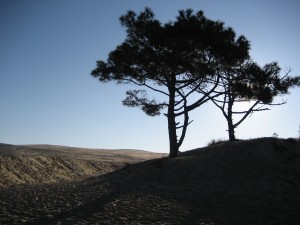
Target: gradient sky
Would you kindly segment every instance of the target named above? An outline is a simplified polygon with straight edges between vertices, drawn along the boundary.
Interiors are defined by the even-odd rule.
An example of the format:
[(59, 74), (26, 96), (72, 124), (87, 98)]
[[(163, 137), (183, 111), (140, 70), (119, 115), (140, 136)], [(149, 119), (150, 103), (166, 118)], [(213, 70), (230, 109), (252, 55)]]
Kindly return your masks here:
[[(148, 150), (156, 152), (168, 152), (168, 138), (167, 121), (165, 117), (148, 117), (140, 109), (123, 107), (121, 102), (124, 98), (126, 89), (135, 88), (112, 84), (102, 84), (89, 75), (91, 70), (95, 68), (97, 59), (105, 60), (109, 52), (124, 40), (125, 32), (119, 22), (119, 17), (129, 10), (139, 12), (147, 6), (153, 10), (157, 18), (163, 22), (174, 20), (180, 9), (204, 10), (205, 16), (211, 19), (224, 21), (226, 26), (232, 27), (238, 35), (244, 34), (251, 42), (251, 57), (261, 65), (277, 60), (283, 69), (291, 67), (293, 75), (300, 75), (300, 1), (296, 0), (193, 0), (118, 0), (79, 0), (0, 0), (0, 142), (11, 144), (52, 144), (78, 147), (109, 148), (115, 149), (126, 148)], [(300, 89), (293, 89), (290, 95), (281, 97), (289, 102), (282, 106), (274, 107), (269, 111), (254, 114), (236, 129), (238, 139), (271, 136), (276, 133), (281, 137), (297, 137), (300, 123)], [(204, 146), (212, 139), (227, 138), (226, 123), (220, 112), (209, 103), (194, 111), (190, 117), (195, 121), (188, 127), (187, 136), (181, 149), (182, 151)]]

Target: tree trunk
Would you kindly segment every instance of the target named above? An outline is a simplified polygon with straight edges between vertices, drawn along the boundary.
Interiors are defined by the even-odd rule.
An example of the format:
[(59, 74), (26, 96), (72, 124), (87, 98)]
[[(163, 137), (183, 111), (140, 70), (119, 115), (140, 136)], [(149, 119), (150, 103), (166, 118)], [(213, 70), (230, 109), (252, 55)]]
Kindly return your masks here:
[(177, 157), (179, 149), (177, 144), (177, 140), (176, 127), (175, 117), (171, 115), (168, 115), (168, 121), (169, 139), (169, 145), (170, 149), (169, 156), (170, 157), (174, 158)]
[(228, 127), (229, 141), (232, 142), (236, 140), (235, 136), (234, 132), (235, 134), (234, 128), (233, 121), (232, 123), (232, 118), (228, 118)]
[(172, 82), (171, 80), (171, 84), (169, 86), (169, 96), (168, 115), (168, 123), (169, 141), (169, 148), (170, 146), (169, 157), (175, 158), (176, 157), (177, 157), (179, 149), (177, 142), (176, 123), (174, 111), (175, 107), (175, 82)]
[(233, 115), (232, 111), (234, 102), (233, 103), (232, 96), (229, 96), (228, 109), (227, 117), (228, 127), (229, 141), (232, 142), (236, 140), (235, 137), (234, 127), (235, 128), (233, 124), (232, 113)]

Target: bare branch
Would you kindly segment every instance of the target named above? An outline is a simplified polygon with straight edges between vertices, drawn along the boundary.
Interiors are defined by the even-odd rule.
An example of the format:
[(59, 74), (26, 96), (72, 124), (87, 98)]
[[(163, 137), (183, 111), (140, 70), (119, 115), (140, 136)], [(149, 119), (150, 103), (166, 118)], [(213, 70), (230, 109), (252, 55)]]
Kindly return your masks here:
[[(218, 75), (217, 78), (215, 85), (211, 88), (211, 90), (204, 94), (203, 95), (201, 98), (192, 104), (186, 107), (186, 110), (189, 111), (190, 111), (198, 107), (208, 101), (212, 98), (214, 98), (221, 95), (222, 94), (215, 94), (215, 95), (211, 97), (210, 94), (213, 93), (214, 90), (217, 86), (219, 82), (220, 77)], [(175, 114), (177, 115), (181, 115), (183, 113), (177, 113), (179, 114)]]
[(256, 101), (249, 109), (241, 119), (235, 124), (232, 126), (236, 127), (240, 124), (248, 117), (250, 113), (253, 113), (253, 111), (252, 111), (255, 107), (257, 105), (261, 102), (260, 101)]
[[(264, 108), (260, 109), (252, 109), (252, 112), (263, 111), (270, 110), (270, 108)], [(232, 112), (232, 114), (244, 114), (248, 112), (249, 111), (241, 111), (237, 112)]]
[(139, 86), (144, 86), (156, 92), (158, 92), (167, 96), (169, 96), (169, 94), (163, 91), (152, 87), (146, 84), (145, 82), (141, 83), (137, 82), (132, 79), (122, 79), (125, 80)]
[[(180, 129), (184, 127), (186, 125), (181, 125), (183, 126), (177, 126), (176, 129)], [(195, 120), (191, 120), (193, 121), (188, 122), (188, 126), (189, 125)]]

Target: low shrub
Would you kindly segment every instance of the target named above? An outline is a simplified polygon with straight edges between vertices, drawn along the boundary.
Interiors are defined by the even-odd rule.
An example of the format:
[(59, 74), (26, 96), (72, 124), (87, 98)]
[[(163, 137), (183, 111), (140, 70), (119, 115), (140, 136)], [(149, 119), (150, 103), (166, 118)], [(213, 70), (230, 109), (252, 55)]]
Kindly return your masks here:
[(218, 139), (212, 139), (212, 140), (208, 142), (207, 146), (213, 146), (214, 145), (223, 143), (228, 142), (228, 140), (220, 138)]

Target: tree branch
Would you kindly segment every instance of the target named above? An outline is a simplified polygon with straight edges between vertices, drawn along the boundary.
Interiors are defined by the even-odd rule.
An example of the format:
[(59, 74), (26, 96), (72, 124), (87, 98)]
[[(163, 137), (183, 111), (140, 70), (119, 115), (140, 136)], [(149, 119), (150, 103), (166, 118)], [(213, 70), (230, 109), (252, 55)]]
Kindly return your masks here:
[[(263, 108), (261, 109), (254, 109), (250, 110), (253, 112), (262, 111), (271, 110), (268, 108)], [(241, 111), (237, 112), (232, 112), (232, 114), (244, 114), (248, 112), (249, 111)]]
[(234, 127), (235, 128), (245, 120), (249, 115), (249, 114), (253, 112), (252, 109), (253, 111), (254, 107), (260, 103), (260, 101), (256, 101), (249, 109), (245, 114), (237, 123), (233, 125)]
[(169, 94), (163, 91), (152, 87), (146, 84), (145, 82), (141, 83), (137, 82), (132, 79), (122, 79), (125, 80), (139, 86), (144, 86), (156, 92), (158, 92), (167, 96), (169, 96)]
[[(192, 121), (190, 123), (189, 120), (188, 111), (185, 109), (184, 112), (184, 123), (182, 127), (181, 137), (180, 138), (177, 144), (179, 149), (180, 145), (181, 146), (185, 137), (187, 128), (188, 126)], [(186, 105), (187, 103), (185, 99), (184, 104), (184, 105), (186, 109)]]

